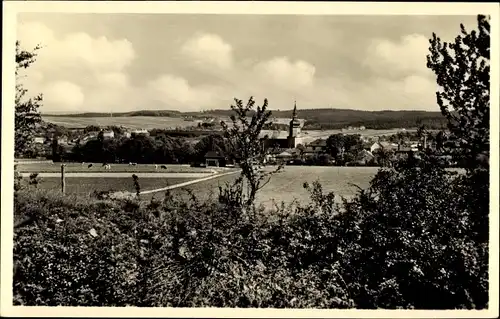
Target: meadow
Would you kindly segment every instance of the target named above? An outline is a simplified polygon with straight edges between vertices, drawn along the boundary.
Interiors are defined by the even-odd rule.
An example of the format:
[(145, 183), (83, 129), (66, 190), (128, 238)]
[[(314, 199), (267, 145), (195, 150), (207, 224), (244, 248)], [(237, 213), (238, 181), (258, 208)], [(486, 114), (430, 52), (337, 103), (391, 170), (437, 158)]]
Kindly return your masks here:
[[(66, 178), (66, 194), (71, 195), (87, 196), (92, 194), (95, 191), (113, 191), (130, 192), (135, 193), (135, 189), (132, 177), (114, 177), (112, 178), (103, 176), (101, 177), (76, 177)], [(141, 191), (145, 191), (160, 188), (193, 180), (193, 178), (157, 178), (149, 177), (147, 178), (140, 178)], [(42, 177), (37, 187), (41, 189), (60, 191), (60, 178), (54, 177)]]
[[(320, 181), (325, 192), (332, 191), (337, 195), (337, 200), (341, 200), (340, 196), (347, 198), (354, 196), (358, 190), (354, 184), (362, 188), (367, 188), (371, 180), (375, 175), (379, 168), (375, 167), (329, 167), (307, 166), (285, 166), (283, 171), (272, 176), (271, 180), (258, 194), (256, 200), (258, 204), (262, 204), (267, 207), (283, 201), (288, 204), (294, 200), (301, 202), (308, 202), (310, 197), (308, 191), (302, 187), (305, 181), (310, 184), (316, 180)], [(188, 196), (187, 190), (191, 190), (194, 194), (200, 198), (206, 198), (212, 195), (218, 195), (218, 187), (235, 180), (240, 174), (236, 173), (218, 178), (175, 189), (170, 192), (175, 195)], [(150, 194), (144, 199), (153, 197), (161, 199), (164, 195), (163, 191), (158, 193)]]
[[(154, 164), (138, 164), (136, 167), (128, 164), (111, 164), (111, 169), (107, 170), (102, 166), (102, 163), (91, 163), (94, 165), (90, 168), (88, 168), (88, 163), (83, 164), (79, 163), (63, 163), (66, 165), (65, 172), (72, 173), (72, 172), (79, 173), (101, 172), (106, 173), (114, 172), (133, 173), (210, 173), (214, 170), (218, 170), (218, 168), (201, 168), (191, 167), (188, 165), (165, 165), (168, 169), (161, 169), (160, 166), (157, 170)], [(53, 173), (60, 172), (61, 168), (60, 163), (31, 163), (27, 164), (23, 163), (18, 163), (18, 171), (22, 173)]]
[(123, 126), (132, 129), (169, 129), (182, 128), (196, 125), (196, 122), (185, 121), (181, 118), (169, 117), (143, 116), (123, 117), (83, 117), (59, 116), (55, 117), (49, 116), (42, 116), (44, 121), (72, 128), (84, 128), (91, 125), (104, 126)]

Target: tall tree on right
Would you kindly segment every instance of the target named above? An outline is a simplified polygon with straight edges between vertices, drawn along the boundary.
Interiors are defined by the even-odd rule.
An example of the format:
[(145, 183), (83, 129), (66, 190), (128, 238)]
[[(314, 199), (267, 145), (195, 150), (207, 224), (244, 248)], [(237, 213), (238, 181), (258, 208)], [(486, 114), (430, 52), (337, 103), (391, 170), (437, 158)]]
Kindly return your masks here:
[(448, 120), (448, 128), (459, 145), (460, 154), (468, 170), (472, 170), (480, 168), (489, 168), (490, 100), (490, 18), (483, 15), (477, 15), (478, 30), (467, 31), (462, 23), (461, 32), (452, 43), (443, 42), (434, 32), (430, 44), (430, 53), (427, 57), (427, 67), (436, 74), (437, 82), (441, 89), (436, 93), (437, 101), (442, 113)]
[(490, 105), (490, 17), (482, 15), (477, 15), (477, 30), (467, 31), (461, 23), (461, 33), (455, 39), (454, 43), (447, 43), (442, 41), (433, 33), (433, 38), (429, 40), (430, 44), (427, 67), (435, 72), (440, 89), (436, 94), (438, 103), (443, 114), (448, 120), (448, 125), (451, 135), (451, 139), (457, 146), (455, 154), (463, 167), (467, 170), (467, 176), (463, 178), (464, 209), (474, 213), (472, 220), (476, 240), (483, 242), (488, 242), (489, 218), (489, 191)]

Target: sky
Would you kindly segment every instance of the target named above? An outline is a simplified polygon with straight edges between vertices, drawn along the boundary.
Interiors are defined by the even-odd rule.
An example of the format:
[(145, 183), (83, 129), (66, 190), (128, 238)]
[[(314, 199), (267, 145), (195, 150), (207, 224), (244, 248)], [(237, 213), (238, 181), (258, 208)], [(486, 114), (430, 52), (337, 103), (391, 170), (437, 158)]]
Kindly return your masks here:
[(271, 109), (292, 109), (295, 100), (299, 109), (318, 108), (344, 108), (364, 110), (416, 110), (439, 111), (435, 95), (437, 88), (434, 74), (426, 68), (426, 57), (433, 31), (445, 41), (450, 41), (460, 33), (460, 22), (469, 30), (477, 26), (476, 16), (410, 16), (260, 15), (150, 14), (26, 13), (20, 13), (18, 17), (17, 36), (22, 48), (30, 50), (38, 44), (42, 45), (35, 64), (26, 71), (22, 81), (31, 94), (44, 93), (42, 112), (120, 112), (150, 109), (193, 111), (229, 108), (234, 98), (246, 100), (253, 95), (259, 105), (267, 97)]

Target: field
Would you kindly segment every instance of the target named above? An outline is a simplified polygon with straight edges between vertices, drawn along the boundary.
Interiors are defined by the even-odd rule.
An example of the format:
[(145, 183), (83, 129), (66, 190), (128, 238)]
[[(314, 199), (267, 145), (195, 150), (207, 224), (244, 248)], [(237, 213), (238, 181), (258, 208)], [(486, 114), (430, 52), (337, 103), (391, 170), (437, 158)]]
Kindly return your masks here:
[[(132, 166), (128, 164), (111, 164), (111, 170), (106, 170), (102, 165), (102, 163), (93, 163), (93, 167), (88, 168), (88, 162), (83, 165), (80, 163), (66, 163), (65, 172), (72, 173), (84, 173), (96, 172), (109, 173), (113, 172), (134, 173), (210, 173), (214, 170), (224, 170), (221, 168), (215, 168), (211, 169), (190, 167), (189, 165), (166, 165), (167, 169), (155, 168), (154, 164), (139, 164), (136, 166)], [(18, 171), (21, 172), (32, 173), (30, 172), (43, 173), (60, 172), (61, 169), (60, 164), (54, 163), (55, 164), (47, 163), (29, 163), (31, 164), (18, 163)]]
[[(273, 201), (278, 202), (284, 201), (289, 203), (295, 199), (301, 202), (309, 202), (309, 194), (303, 187), (304, 182), (311, 183), (318, 179), (323, 186), (324, 191), (333, 191), (337, 195), (349, 198), (356, 194), (357, 187), (349, 184), (355, 184), (362, 188), (368, 187), (370, 181), (379, 169), (375, 167), (332, 167), (302, 166), (288, 166), (280, 173), (276, 174), (272, 177), (271, 182), (264, 187), (257, 196), (257, 202), (267, 207), (273, 205)], [(192, 190), (195, 194), (201, 198), (206, 198), (211, 194), (218, 195), (218, 186), (234, 180), (239, 174), (234, 174), (198, 183), (173, 190), (172, 193), (187, 196), (186, 189)], [(162, 198), (163, 192), (148, 195), (150, 197)]]
[[(181, 118), (169, 117), (143, 116), (123, 117), (79, 117), (63, 116), (59, 117), (47, 116), (42, 116), (44, 121), (50, 122), (55, 124), (72, 128), (83, 128), (90, 125), (107, 126), (123, 126), (132, 129), (165, 129), (184, 128), (196, 125), (196, 122), (185, 121)], [(381, 130), (367, 129), (362, 131), (322, 130), (307, 130), (303, 131), (303, 137), (320, 138), (325, 138), (333, 134), (343, 133), (350, 134), (360, 134), (364, 136), (370, 136), (389, 135), (394, 134), (400, 131), (399, 129), (389, 129)], [(279, 118), (275, 120), (278, 123), (288, 124), (290, 119)], [(228, 119), (221, 118), (223, 121)], [(414, 130), (406, 130), (409, 131), (416, 131)]]
[(194, 122), (185, 121), (181, 118), (169, 117), (143, 116), (125, 117), (73, 117), (69, 116), (60, 117), (42, 116), (43, 120), (58, 125), (74, 128), (84, 128), (89, 125), (106, 126), (123, 126), (132, 129), (166, 129), (168, 128), (173, 129), (178, 127), (181, 128), (192, 126), (197, 124)]
[[(66, 178), (66, 194), (83, 195), (89, 195), (95, 191), (125, 191), (135, 193), (132, 177), (109, 177), (103, 176), (101, 177), (76, 177)], [(141, 190), (144, 191), (160, 188), (185, 182), (193, 179), (191, 178), (157, 178), (150, 177), (139, 179)], [(38, 187), (43, 189), (60, 190), (60, 178), (54, 177), (42, 177)]]
[[(155, 169), (154, 164), (148, 164), (133, 166), (126, 164), (120, 164), (112, 165), (110, 170), (106, 170), (99, 162), (93, 167), (89, 168), (81, 163), (66, 163), (65, 175), (66, 185), (66, 192), (69, 194), (82, 195), (87, 195), (94, 191), (123, 191), (136, 192), (133, 185), (132, 174), (136, 174), (139, 178), (139, 182), (141, 186), (141, 191), (147, 191), (174, 185), (202, 178), (213, 176), (217, 173), (223, 173), (231, 170), (227, 168), (194, 168), (182, 165), (166, 165), (168, 169)], [(18, 164), (18, 170), (26, 181), (31, 173), (38, 173), (41, 180), (39, 188), (60, 190), (60, 165), (48, 163), (35, 163), (25, 164)]]

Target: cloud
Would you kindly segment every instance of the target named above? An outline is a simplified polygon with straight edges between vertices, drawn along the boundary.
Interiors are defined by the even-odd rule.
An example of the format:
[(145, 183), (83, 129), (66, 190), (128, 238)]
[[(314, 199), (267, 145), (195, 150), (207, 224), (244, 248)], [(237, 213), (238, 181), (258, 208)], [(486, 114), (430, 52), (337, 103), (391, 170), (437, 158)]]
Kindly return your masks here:
[[(296, 52), (272, 55), (257, 60), (254, 56), (244, 56), (240, 62), (235, 59), (233, 46), (218, 35), (209, 33), (198, 33), (167, 52), (159, 52), (158, 55), (182, 53), (181, 63), (192, 63), (178, 68), (158, 69), (157, 74), (140, 77), (140, 69), (134, 63), (140, 59), (145, 67), (148, 56), (138, 56), (131, 41), (127, 39), (96, 36), (80, 32), (61, 34), (40, 23), (21, 23), (18, 28), (18, 36), (24, 49), (30, 49), (40, 42), (45, 47), (40, 51), (36, 63), (28, 69), (27, 87), (33, 94), (44, 92), (43, 112), (66, 111), (124, 111), (159, 108), (192, 111), (213, 108), (228, 108), (235, 97), (245, 100), (252, 94), (260, 104), (267, 97), (271, 109), (290, 109), (296, 99), (299, 108), (316, 108), (329, 107), (377, 110), (390, 109), (428, 109), (435, 105), (435, 82), (425, 64), (428, 44), (426, 38), (418, 34), (409, 34), (395, 41), (379, 38), (365, 43), (358, 52), (365, 55), (355, 62), (365, 66), (366, 76), (362, 79), (352, 77), (345, 71), (334, 72), (326, 76), (322, 63), (312, 57), (305, 58)], [(151, 59), (150, 64), (157, 66), (159, 60)]]
[(85, 101), (85, 97), (83, 93), (81, 88), (77, 85), (73, 83), (65, 81), (58, 81), (49, 84), (45, 86), (43, 91), (44, 95), (44, 103), (49, 105), (55, 109), (61, 109), (68, 110), (77, 111), (83, 106)]
[(410, 34), (402, 37), (396, 42), (386, 39), (373, 39), (367, 49), (364, 65), (370, 68), (379, 74), (397, 76), (413, 74), (426, 75), (431, 75), (430, 70), (426, 68), (428, 49), (429, 45), (428, 38), (419, 34)]
[(287, 57), (277, 57), (267, 61), (261, 62), (254, 66), (254, 70), (262, 80), (269, 81), (275, 85), (287, 89), (299, 89), (313, 86), (316, 69), (313, 65), (305, 61), (299, 60), (293, 62)]
[(160, 76), (147, 84), (148, 91), (152, 94), (149, 95), (170, 106), (177, 107), (184, 111), (200, 110), (200, 106), (213, 106), (213, 103), (216, 98), (216, 88), (205, 86), (192, 87), (186, 79), (172, 75), (166, 74)]
[(131, 42), (125, 39), (112, 40), (102, 36), (95, 38), (84, 32), (71, 33), (61, 37), (57, 37), (53, 31), (41, 23), (33, 22), (19, 24), (18, 33), (18, 38), (24, 48), (30, 49), (38, 44), (42, 44), (42, 49), (35, 65), (35, 68), (53, 73), (61, 72), (66, 74), (70, 72), (81, 71), (88, 73), (94, 73), (120, 71), (124, 70), (135, 59), (135, 52)]
[(18, 24), (18, 38), (23, 49), (30, 50), (39, 44), (43, 47), (38, 53), (36, 61), (27, 71), (27, 77), (24, 81), (26, 86), (35, 94), (39, 92), (44, 92), (44, 102), (41, 111), (58, 111), (82, 107), (86, 110), (97, 110), (105, 106), (118, 107), (125, 102), (122, 98), (129, 89), (129, 82), (126, 70), (136, 57), (132, 43), (126, 39), (110, 39), (106, 37), (94, 37), (82, 32), (70, 33), (60, 37), (52, 30), (43, 24), (35, 22)]
[(233, 49), (231, 45), (227, 43), (218, 35), (206, 33), (200, 33), (185, 42), (181, 48), (181, 53), (187, 56), (187, 58), (192, 59), (194, 63), (203, 66), (206, 64), (224, 69), (228, 69), (232, 67), (233, 63)]

